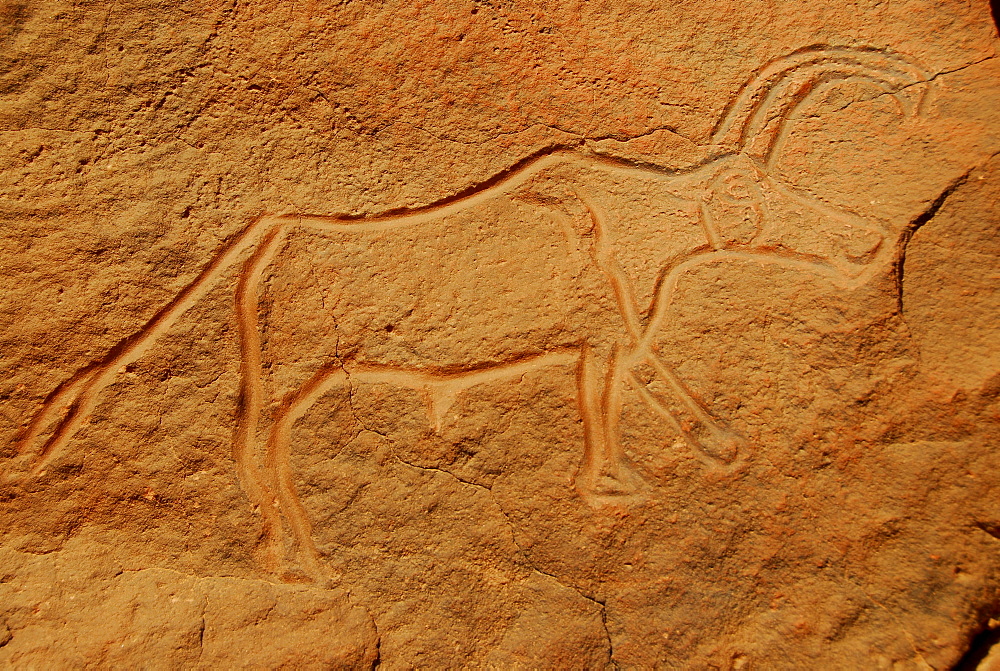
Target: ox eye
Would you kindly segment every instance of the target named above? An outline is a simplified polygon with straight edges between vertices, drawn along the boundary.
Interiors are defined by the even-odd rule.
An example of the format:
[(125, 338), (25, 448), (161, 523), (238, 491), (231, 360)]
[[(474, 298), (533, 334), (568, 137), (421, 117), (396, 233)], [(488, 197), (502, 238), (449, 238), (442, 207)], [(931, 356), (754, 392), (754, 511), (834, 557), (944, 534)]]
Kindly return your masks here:
[(731, 174), (725, 178), (725, 184), (724, 191), (727, 196), (734, 200), (747, 200), (751, 198), (753, 191), (750, 184), (750, 180), (746, 176), (737, 174)]

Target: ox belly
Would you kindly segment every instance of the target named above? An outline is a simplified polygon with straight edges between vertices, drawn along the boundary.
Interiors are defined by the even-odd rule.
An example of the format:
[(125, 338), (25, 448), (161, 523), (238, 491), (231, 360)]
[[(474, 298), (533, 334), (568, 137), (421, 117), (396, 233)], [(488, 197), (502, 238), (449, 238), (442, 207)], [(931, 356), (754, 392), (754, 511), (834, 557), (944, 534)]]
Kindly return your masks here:
[(265, 363), (270, 365), (277, 393), (294, 388), (333, 356), (348, 364), (391, 366), (399, 369), (454, 372), (500, 364), (588, 342), (599, 349), (619, 340), (625, 331), (607, 280), (594, 265), (588, 237), (578, 235), (582, 213), (502, 198), (452, 216), (404, 228), (346, 233), (294, 231), (265, 278), (261, 320)]

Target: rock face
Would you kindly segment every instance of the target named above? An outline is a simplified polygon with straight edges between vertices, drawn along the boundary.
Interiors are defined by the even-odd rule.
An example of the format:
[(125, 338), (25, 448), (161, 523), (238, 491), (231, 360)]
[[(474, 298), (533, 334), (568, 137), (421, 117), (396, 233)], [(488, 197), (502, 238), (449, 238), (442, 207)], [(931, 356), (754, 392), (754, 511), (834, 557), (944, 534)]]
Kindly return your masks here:
[(1000, 44), (986, 1), (739, 2), (301, 1), (0, 0), (0, 665), (14, 668), (143, 667), (912, 669), (987, 668), (1000, 617)]

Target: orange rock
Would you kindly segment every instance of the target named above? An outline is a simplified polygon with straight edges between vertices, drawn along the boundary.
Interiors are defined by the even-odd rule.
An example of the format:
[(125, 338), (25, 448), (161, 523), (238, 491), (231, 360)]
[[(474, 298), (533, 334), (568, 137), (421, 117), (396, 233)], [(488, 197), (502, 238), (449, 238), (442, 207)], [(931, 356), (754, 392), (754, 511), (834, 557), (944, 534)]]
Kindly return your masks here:
[(1000, 71), (997, 33), (986, 2), (740, 3), (431, 1), (107, 3), (0, 0), (0, 245), (4, 281), (0, 297), (0, 664), (11, 666), (686, 668), (989, 668), (1000, 595), (1000, 325)]

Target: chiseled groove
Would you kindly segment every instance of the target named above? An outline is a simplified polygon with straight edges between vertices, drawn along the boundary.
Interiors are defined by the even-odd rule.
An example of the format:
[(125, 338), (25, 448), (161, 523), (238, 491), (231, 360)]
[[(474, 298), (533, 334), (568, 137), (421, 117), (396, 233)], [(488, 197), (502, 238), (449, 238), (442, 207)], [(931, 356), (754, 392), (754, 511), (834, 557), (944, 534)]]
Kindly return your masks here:
[(264, 521), (264, 541), (269, 551), (272, 571), (282, 559), (283, 538), (280, 516), (274, 505), (274, 495), (263, 478), (256, 462), (255, 446), (263, 399), (261, 344), (258, 321), (259, 286), (263, 270), (270, 264), (283, 238), (282, 226), (275, 226), (266, 233), (258, 247), (245, 263), (236, 288), (235, 304), (241, 356), (239, 404), (233, 441), (232, 453), (240, 483), (252, 505), (259, 509)]
[(574, 147), (558, 146), (545, 149), (463, 193), (443, 199), (427, 206), (368, 217), (342, 215), (297, 217), (292, 215), (265, 217), (255, 220), (221, 248), (199, 275), (141, 328), (121, 341), (99, 362), (80, 370), (62, 389), (49, 397), (29, 424), (18, 443), (18, 452), (25, 453), (44, 429), (46, 421), (57, 409), (61, 399), (80, 384), (81, 391), (38, 455), (33, 472), (37, 475), (60, 451), (83, 424), (96, 403), (96, 397), (112, 381), (117, 369), (141, 357), (153, 341), (172, 326), (181, 315), (209, 291), (212, 283), (248, 248), (252, 247), (263, 230), (277, 224), (297, 224), (346, 231), (378, 230), (417, 224), (460, 211), (515, 189), (541, 170), (562, 161), (582, 161), (595, 166), (659, 177), (669, 177), (676, 173), (657, 166), (634, 166), (625, 160), (586, 154)]
[[(836, 256), (825, 259), (822, 265), (827, 265), (834, 270), (834, 276), (830, 279), (845, 289), (855, 288), (866, 282), (889, 261), (894, 251), (887, 245), (883, 244), (891, 232), (879, 223), (874, 223), (848, 210), (834, 207), (813, 196), (802, 193), (801, 190), (766, 176), (769, 186), (784, 197), (816, 212), (831, 220), (839, 222), (849, 229), (853, 228), (873, 233), (881, 238), (880, 248), (870, 260), (863, 264), (863, 269), (858, 273), (857, 269), (843, 268), (843, 260), (838, 260)], [(805, 255), (801, 255), (801, 260), (805, 260)], [(857, 274), (852, 274), (853, 269)]]
[[(678, 281), (682, 275), (694, 267), (725, 260), (751, 261), (765, 265), (776, 265), (803, 270), (826, 277), (835, 283), (842, 279), (842, 275), (830, 266), (811, 260), (812, 257), (788, 256), (790, 257), (777, 256), (777, 251), (756, 252), (737, 250), (719, 250), (721, 251), (701, 252), (674, 266), (661, 282), (651, 317), (637, 351), (637, 356), (650, 349), (652, 341), (663, 322), (667, 311), (671, 305)], [(853, 283), (839, 283), (845, 286), (853, 286)]]
[(725, 248), (721, 241), (721, 237), (719, 233), (713, 217), (705, 201), (698, 202), (699, 218), (699, 222), (710, 246), (717, 251)]
[(290, 460), (291, 452), (291, 433), (294, 425), (330, 388), (353, 381), (374, 384), (385, 383), (418, 390), (437, 387), (459, 392), (482, 383), (517, 377), (541, 368), (575, 363), (579, 356), (578, 349), (564, 348), (469, 372), (438, 372), (381, 365), (361, 365), (354, 367), (348, 372), (340, 361), (335, 361), (321, 368), (279, 408), (271, 428), (265, 460), (265, 470), (271, 471), (281, 508), (285, 512), (299, 548), (306, 550), (310, 571), (321, 578), (320, 555), (312, 538), (312, 525), (296, 492)]
[(633, 373), (629, 378), (645, 402), (672, 425), (696, 449), (696, 455), (709, 466), (722, 466), (725, 462), (708, 452), (690, 433), (671, 410), (665, 407), (655, 395), (651, 393), (644, 383)]
[(612, 476), (618, 478), (624, 466), (624, 452), (620, 444), (620, 437), (618, 430), (623, 402), (622, 381), (625, 370), (623, 364), (624, 358), (616, 344), (606, 364), (605, 378), (601, 398), (601, 411), (603, 444), (606, 457), (609, 463)]
[(608, 238), (606, 217), (601, 209), (586, 196), (577, 191), (577, 196), (584, 205), (590, 215), (595, 230), (595, 242), (593, 248), (594, 261), (608, 280), (613, 290), (619, 312), (633, 341), (639, 343), (641, 326), (635, 305), (635, 300), (627, 278), (614, 256), (613, 249)]
[(576, 147), (559, 146), (540, 151), (523, 161), (458, 196), (448, 197), (425, 206), (410, 209), (393, 211), (378, 215), (361, 217), (353, 215), (289, 215), (288, 219), (315, 229), (342, 232), (368, 232), (388, 230), (431, 222), (443, 217), (455, 214), (511, 192), (524, 184), (533, 176), (545, 169), (561, 163), (582, 163), (590, 166), (615, 172), (659, 178), (672, 178), (690, 171), (697, 170), (718, 157), (692, 164), (688, 169), (672, 170), (653, 164), (637, 164), (626, 159), (595, 154)]
[(271, 475), (281, 508), (289, 522), (297, 547), (305, 552), (308, 570), (314, 579), (321, 580), (323, 576), (319, 552), (312, 538), (312, 524), (296, 492), (291, 462), (291, 432), (295, 422), (309, 410), (323, 394), (336, 385), (346, 383), (347, 376), (338, 360), (321, 368), (279, 408), (272, 424), (267, 444), (264, 467)]
[(586, 495), (588, 489), (592, 489), (595, 484), (599, 466), (595, 452), (599, 437), (603, 432), (602, 424), (599, 420), (601, 403), (599, 398), (595, 398), (595, 391), (592, 372), (592, 347), (585, 342), (581, 347), (576, 376), (577, 380), (577, 402), (584, 433), (584, 452), (582, 462), (577, 474), (578, 485), (580, 477), (585, 481), (580, 493)]
[[(761, 113), (773, 100), (775, 90), (779, 90), (788, 79), (802, 69), (830, 69), (855, 67), (885, 77), (894, 76), (900, 79), (909, 78), (913, 84), (927, 79), (927, 73), (915, 65), (895, 56), (875, 50), (853, 47), (834, 47), (826, 45), (816, 45), (773, 60), (756, 72), (740, 90), (725, 111), (714, 129), (710, 140), (712, 144), (723, 144), (734, 128), (738, 126), (739, 130), (736, 145), (741, 148), (745, 147), (750, 128)], [(860, 74), (858, 70), (852, 70), (853, 74)], [(867, 64), (866, 60), (876, 62)], [(761, 92), (766, 92), (762, 99)]]
[[(765, 180), (770, 187), (785, 197), (822, 214), (827, 217), (855, 227), (871, 230), (873, 226), (868, 220), (848, 210), (832, 206), (801, 189), (766, 176)], [(878, 226), (878, 232), (883, 234), (889, 231), (883, 227)]]
[(323, 230), (333, 230), (343, 232), (380, 231), (420, 224), (457, 213), (498, 196), (508, 193), (523, 184), (531, 177), (545, 168), (570, 158), (580, 153), (562, 144), (539, 151), (509, 168), (461, 193), (441, 199), (428, 205), (410, 209), (397, 210), (374, 216), (338, 215), (316, 215), (294, 216), (295, 220), (303, 225)]
[[(321, 226), (338, 230), (374, 230), (386, 226), (391, 227), (414, 224), (461, 210), (514, 189), (539, 170), (564, 159), (583, 161), (599, 167), (638, 172), (655, 177), (672, 176), (660, 169), (630, 166), (622, 160), (586, 155), (577, 150), (560, 147), (545, 150), (462, 196), (443, 200), (435, 204), (405, 212), (368, 218), (364, 223), (350, 224), (359, 218), (344, 216), (310, 216), (299, 218), (288, 216), (261, 218), (250, 224), (230, 242), (224, 245), (203, 271), (166, 306), (139, 330), (118, 343), (101, 362), (91, 365), (77, 373), (77, 379), (82, 385), (82, 391), (37, 457), (36, 473), (43, 469), (80, 427), (95, 403), (95, 398), (110, 382), (116, 369), (137, 359), (148, 349), (149, 343), (173, 325), (177, 319), (209, 290), (213, 281), (234, 262), (241, 253), (253, 245), (262, 230), (271, 224), (296, 222), (308, 226)], [(23, 433), (18, 445), (19, 452), (26, 452), (44, 428), (45, 421), (56, 409), (63, 396), (78, 385), (72, 378), (62, 389), (49, 397)], [(92, 369), (92, 376), (85, 380)]]
[(349, 366), (347, 370), (352, 380), (371, 384), (388, 383), (414, 389), (420, 389), (430, 386), (446, 386), (455, 388), (459, 391), (488, 382), (514, 377), (545, 367), (572, 364), (578, 357), (578, 348), (558, 348), (540, 354), (521, 357), (509, 362), (461, 371), (437, 372), (426, 369), (418, 369), (376, 364), (361, 364)]
[[(109, 385), (119, 368), (139, 359), (160, 335), (171, 327), (181, 315), (208, 292), (212, 282), (238, 258), (244, 251), (255, 243), (260, 232), (275, 219), (259, 218), (247, 226), (230, 241), (226, 243), (192, 282), (185, 287), (162, 309), (151, 318), (142, 328), (118, 342), (102, 360), (80, 370), (81, 391), (69, 411), (57, 425), (52, 435), (39, 451), (32, 473), (37, 476), (76, 433), (96, 406), (98, 394)], [(28, 425), (32, 428), (21, 441), (19, 452), (26, 452), (34, 439), (43, 429), (44, 418), (51, 414), (53, 407), (61, 397), (60, 393), (48, 399), (36, 415), (39, 420)], [(70, 383), (65, 390), (75, 387), (77, 383)]]
[(651, 364), (658, 374), (667, 381), (677, 397), (679, 397), (697, 421), (708, 429), (713, 435), (720, 431), (715, 421), (701, 403), (694, 398), (674, 372), (662, 362), (660, 358), (651, 354), (644, 360)]
[[(622, 385), (631, 367), (643, 360), (648, 360), (660, 376), (666, 380), (675, 398), (708, 433), (710, 441), (723, 441), (727, 433), (710, 414), (690, 393), (671, 369), (649, 350), (649, 344), (643, 344), (642, 328), (627, 280), (616, 260), (608, 239), (606, 221), (600, 209), (582, 194), (577, 194), (590, 213), (595, 228), (594, 260), (613, 288), (619, 312), (632, 338), (632, 347), (625, 357), (616, 347), (607, 363), (604, 382), (598, 403), (599, 429), (606, 465), (616, 477), (624, 463), (624, 454), (621, 448), (617, 429), (622, 403)], [(718, 249), (722, 246), (707, 218), (708, 214), (702, 210), (706, 235), (712, 245)], [(594, 460), (596, 456), (593, 446), (586, 451), (591, 457), (585, 466), (593, 477), (599, 465)], [(687, 431), (682, 431), (701, 453), (711, 456), (710, 450)], [(584, 415), (585, 423), (595, 422), (592, 410), (590, 415)], [(585, 388), (594, 389), (592, 380), (585, 380)], [(650, 396), (643, 387), (643, 398), (650, 403)], [(657, 404), (653, 407), (659, 411), (671, 412)], [(584, 368), (583, 376), (593, 375), (590, 369)], [(674, 423), (681, 427), (679, 419), (672, 417)], [(594, 405), (592, 397), (586, 405)], [(591, 426), (590, 437), (595, 433)]]
[(634, 372), (630, 372), (629, 379), (630, 381), (650, 407), (657, 411), (660, 415), (671, 423), (680, 434), (686, 435), (687, 431), (673, 412), (663, 406), (659, 399), (651, 393), (646, 385)]
[[(45, 428), (49, 417), (52, 413), (63, 407), (63, 398), (68, 395), (77, 387), (95, 374), (97, 364), (92, 364), (82, 369), (59, 385), (44, 399), (41, 409), (35, 415), (31, 421), (19, 435), (16, 441), (16, 450), (19, 455), (24, 453)], [(67, 412), (71, 412), (76, 400), (64, 406)]]

